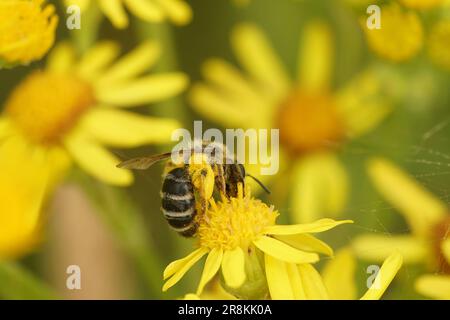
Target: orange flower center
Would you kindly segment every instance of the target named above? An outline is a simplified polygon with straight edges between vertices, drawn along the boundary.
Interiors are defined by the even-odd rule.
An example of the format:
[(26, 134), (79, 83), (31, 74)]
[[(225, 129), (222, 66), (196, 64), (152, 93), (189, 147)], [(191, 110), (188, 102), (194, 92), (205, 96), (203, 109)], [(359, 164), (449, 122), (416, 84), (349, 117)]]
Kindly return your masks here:
[(93, 91), (90, 85), (73, 76), (62, 74), (56, 74), (38, 71), (33, 73), (20, 84), (12, 93), (9, 97), (6, 103), (6, 112), (15, 124), (24, 134), (27, 138), (36, 143), (45, 144), (51, 144), (58, 143), (61, 139), (77, 122), (83, 113), (95, 103)]
[(280, 129), (280, 141), (289, 152), (296, 155), (320, 149), (329, 148), (335, 146), (344, 136), (344, 131), (343, 124), (332, 96), (325, 94), (317, 94), (300, 91), (294, 91), (282, 104), (278, 116), (278, 125)]
[(450, 265), (443, 253), (441, 245), (443, 242), (449, 238), (450, 230), (450, 215), (442, 221), (435, 226), (433, 230), (433, 246), (436, 257), (436, 260), (438, 268), (438, 272), (442, 272), (450, 275)]

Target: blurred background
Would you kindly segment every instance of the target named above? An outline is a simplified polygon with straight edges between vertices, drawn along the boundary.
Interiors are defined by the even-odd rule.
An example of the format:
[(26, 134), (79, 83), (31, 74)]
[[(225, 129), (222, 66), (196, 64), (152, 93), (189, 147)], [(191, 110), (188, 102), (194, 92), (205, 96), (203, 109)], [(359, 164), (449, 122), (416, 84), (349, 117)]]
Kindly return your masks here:
[[(362, 24), (368, 16), (366, 9), (369, 4), (383, 5), (402, 1), (254, 0), (244, 2), (221, 0), (188, 0), (194, 16), (192, 21), (182, 27), (169, 22), (157, 23), (146, 22), (129, 14), (131, 24), (125, 29), (116, 29), (94, 4), (82, 14), (82, 30), (68, 30), (65, 26), (66, 13), (62, 1), (48, 1), (56, 6), (59, 20), (55, 42), (70, 41), (81, 55), (90, 47), (101, 40), (114, 40), (120, 44), (121, 52), (128, 52), (147, 39), (157, 40), (162, 46), (162, 54), (151, 72), (182, 71), (189, 76), (191, 85), (205, 80), (201, 73), (205, 60), (217, 56), (239, 67), (230, 43), (230, 34), (237, 23), (252, 22), (264, 32), (291, 77), (295, 79), (300, 34), (312, 21), (323, 20), (330, 28), (335, 47), (330, 88), (334, 91), (344, 86), (369, 67), (382, 71), (379, 80), (390, 95), (391, 110), (378, 125), (365, 134), (349, 140), (334, 152), (348, 174), (349, 192), (339, 218), (354, 219), (355, 225), (330, 231), (323, 238), (335, 249), (348, 246), (356, 235), (369, 232), (377, 234), (408, 234), (409, 227), (397, 210), (376, 192), (367, 174), (366, 161), (374, 156), (387, 158), (410, 174), (436, 197), (448, 205), (450, 194), (450, 68), (434, 63), (428, 54), (426, 35), (420, 50), (409, 58), (392, 62), (371, 49)], [(55, 189), (44, 208), (44, 224), (42, 241), (29, 252), (15, 259), (5, 259), (0, 264), (0, 297), (5, 298), (132, 299), (167, 299), (178, 298), (195, 289), (201, 270), (198, 264), (178, 285), (165, 293), (161, 292), (163, 268), (169, 263), (188, 254), (196, 240), (184, 239), (169, 228), (160, 211), (161, 164), (141, 172), (135, 172), (135, 182), (127, 187), (110, 186), (86, 175), (76, 166)], [(190, 90), (189, 86), (183, 93), (162, 102), (140, 106), (133, 111), (154, 116), (174, 118), (180, 121), (183, 127), (192, 130), (193, 120), (203, 120), (204, 127), (227, 128), (196, 111), (188, 97)], [(423, 264), (405, 265), (385, 297), (389, 299), (426, 298), (414, 291), (414, 278), (427, 270)], [(33, 70), (43, 68), (46, 58), (29, 65), (0, 70), (0, 101), (4, 104), (11, 92)], [(425, 35), (437, 20), (450, 19), (450, 9), (442, 5), (427, 10), (404, 8), (413, 12), (420, 19)], [(120, 159), (169, 151), (174, 144), (145, 146), (129, 149), (109, 149)], [(280, 221), (293, 223), (291, 204), (287, 198), (261, 194), (266, 203), (275, 203), (281, 214)], [(68, 265), (77, 265), (81, 267), (82, 290), (68, 290), (66, 286)], [(366, 267), (372, 263), (360, 260), (356, 268), (356, 281), (360, 293), (364, 291), (367, 276)], [(289, 194), (290, 183), (284, 174), (268, 184), (268, 188), (285, 185)], [(450, 37), (447, 33), (444, 55), (448, 60)]]

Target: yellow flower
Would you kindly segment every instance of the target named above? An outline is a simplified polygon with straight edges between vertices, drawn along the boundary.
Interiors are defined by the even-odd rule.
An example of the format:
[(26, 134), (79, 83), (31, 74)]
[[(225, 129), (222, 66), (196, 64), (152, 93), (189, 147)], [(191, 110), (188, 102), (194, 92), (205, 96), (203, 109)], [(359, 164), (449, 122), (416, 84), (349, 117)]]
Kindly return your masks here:
[[(334, 216), (341, 212), (346, 202), (348, 183), (347, 174), (336, 154), (336, 149), (348, 139), (360, 136), (374, 128), (390, 110), (390, 105), (386, 101), (386, 96), (382, 94), (383, 88), (376, 70), (370, 69), (358, 75), (343, 88), (335, 91), (330, 89), (333, 51), (332, 37), (329, 28), (321, 22), (315, 22), (306, 27), (301, 38), (297, 79), (292, 81), (264, 35), (259, 28), (251, 24), (240, 25), (233, 31), (231, 41), (233, 50), (245, 73), (221, 59), (212, 59), (206, 63), (202, 71), (208, 83), (199, 83), (193, 86), (190, 96), (191, 103), (198, 113), (228, 128), (280, 128), (281, 164), (288, 156), (292, 165), (290, 175), (293, 185), (285, 184), (292, 194), (291, 206), (294, 216), (295, 222), (311, 222), (323, 215)], [(257, 176), (256, 169), (249, 165), (249, 172)], [(260, 179), (269, 179), (266, 175)]]
[(450, 20), (440, 20), (433, 24), (429, 32), (428, 41), (428, 55), (433, 62), (437, 65), (449, 71), (450, 71)]
[[(148, 22), (160, 22), (168, 20), (178, 25), (184, 25), (190, 22), (192, 18), (192, 10), (185, 0), (99, 0), (94, 2), (108, 18), (116, 28), (124, 29), (129, 25), (129, 20), (124, 7), (126, 7), (132, 14), (141, 19)], [(66, 6), (77, 5), (83, 10), (87, 9), (91, 3), (91, 0), (64, 0), (66, 5)]]
[(379, 56), (395, 62), (402, 62), (413, 58), (422, 48), (424, 40), (424, 32), (421, 20), (416, 12), (409, 10), (402, 9), (397, 3), (381, 6), (381, 29), (369, 29), (366, 25), (366, 18), (362, 18), (361, 22), (369, 47)]
[(0, 144), (0, 191), (3, 201), (0, 202), (0, 260), (17, 258), (31, 250), (40, 241), (40, 227), (42, 223), (41, 209), (48, 193), (65, 168), (65, 163), (60, 161), (58, 166), (54, 166), (52, 160), (60, 155), (56, 154), (46, 154), (37, 150), (30, 153), (25, 141), (17, 137)]
[[(337, 252), (336, 256), (326, 264), (322, 273), (324, 284), (327, 289), (331, 299), (346, 300), (355, 300), (357, 297), (357, 288), (355, 280), (356, 260), (351, 249), (345, 248)], [(401, 267), (403, 262), (403, 258), (401, 254), (397, 252), (393, 252), (390, 256), (385, 259), (370, 287), (360, 299), (363, 300), (379, 300), (385, 292), (397, 273)]]
[(399, 0), (400, 3), (406, 7), (413, 9), (429, 9), (437, 7), (441, 5), (444, 1), (442, 0)]
[(28, 1), (22, 0), (4, 0), (0, 2), (0, 68), (2, 65), (27, 64), (35, 60), (41, 59), (54, 43), (55, 30), (58, 22), (58, 17), (54, 14), (55, 8), (52, 4), (44, 5), (44, 0), (32, 0)]
[[(423, 264), (433, 270), (444, 274), (433, 278), (429, 276), (418, 280), (417, 288), (423, 293), (433, 297), (434, 295), (429, 293), (435, 291), (437, 296), (440, 292), (444, 297), (446, 287), (447, 297), (450, 290), (449, 282), (450, 264), (450, 242), (449, 238), (450, 222), (449, 207), (421, 186), (399, 168), (384, 159), (372, 159), (369, 164), (369, 172), (375, 186), (388, 202), (392, 204), (403, 215), (411, 230), (411, 234), (393, 235), (360, 235), (353, 241), (353, 248), (358, 256), (364, 259), (374, 261), (380, 261), (390, 254), (395, 250), (401, 252), (407, 264)], [(437, 281), (442, 278), (443, 282)]]
[(205, 215), (198, 218), (198, 231), (196, 235), (198, 242), (198, 248), (186, 257), (170, 263), (164, 271), (164, 291), (175, 285), (194, 264), (207, 254), (206, 261), (196, 295), (201, 295), (204, 287), (220, 270), (224, 281), (225, 289), (239, 298), (266, 298), (268, 291), (272, 298), (282, 298), (289, 292), (289, 288), (280, 286), (280, 278), (287, 277), (287, 268), (294, 268), (293, 272), (299, 272), (307, 278), (314, 287), (316, 275), (309, 264), (317, 262), (320, 256), (316, 253), (332, 254), (332, 250), (328, 245), (309, 234), (322, 232), (351, 221), (336, 221), (329, 219), (323, 219), (309, 224), (289, 225), (275, 225), (278, 213), (271, 207), (252, 197), (248, 187), (244, 197), (242, 185), (239, 185), (237, 198), (228, 199), (224, 197), (221, 202), (210, 201), (210, 207)]
[(134, 147), (149, 143), (168, 143), (172, 131), (180, 126), (176, 120), (151, 117), (128, 112), (122, 109), (162, 100), (180, 93), (187, 85), (187, 77), (181, 73), (170, 73), (140, 76), (159, 56), (158, 46), (151, 42), (144, 43), (117, 62), (109, 66), (118, 54), (118, 48), (114, 43), (106, 42), (97, 45), (84, 55), (80, 62), (75, 62), (73, 49), (67, 45), (61, 45), (52, 52), (45, 70), (33, 72), (15, 88), (6, 101), (3, 114), (0, 118), (0, 139), (9, 139), (16, 136), (24, 137), (31, 151), (38, 150), (49, 153), (59, 153), (72, 160), (88, 173), (102, 181), (116, 185), (129, 185), (133, 178), (131, 171), (115, 168), (119, 160), (108, 151), (105, 146), (123, 148)]

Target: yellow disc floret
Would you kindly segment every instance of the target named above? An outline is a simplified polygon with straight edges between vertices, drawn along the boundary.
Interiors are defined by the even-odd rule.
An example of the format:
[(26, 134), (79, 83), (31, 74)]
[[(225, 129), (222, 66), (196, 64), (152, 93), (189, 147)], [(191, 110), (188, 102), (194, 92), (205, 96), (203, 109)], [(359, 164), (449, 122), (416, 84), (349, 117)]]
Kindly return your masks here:
[(20, 84), (12, 93), (6, 103), (5, 109), (7, 114), (27, 138), (37, 143), (46, 144), (57, 143), (72, 128), (83, 113), (94, 104), (94, 99), (92, 88), (86, 83), (72, 76), (38, 71), (33, 73)]
[(246, 250), (252, 242), (262, 235), (266, 227), (274, 225), (278, 214), (273, 207), (268, 206), (259, 200), (252, 197), (248, 188), (244, 197), (243, 187), (239, 183), (238, 190), (238, 197), (229, 199), (224, 197), (221, 202), (210, 201), (210, 207), (204, 216), (199, 216), (199, 225), (197, 235), (201, 247), (210, 249), (219, 248), (225, 250), (231, 250), (240, 247)]
[(26, 64), (34, 60), (40, 59), (49, 49), (53, 44), (58, 18), (54, 13), (55, 9), (53, 5), (42, 6), (44, 0), (4, 0), (0, 2), (0, 59), (9, 64), (19, 63)]
[(284, 147), (290, 152), (294, 154), (300, 154), (325, 148), (340, 141), (343, 137), (344, 133), (344, 128), (332, 96), (326, 93), (318, 94), (300, 91), (295, 91), (284, 101), (280, 107), (277, 119), (280, 130), (280, 140)]
[(405, 61), (415, 56), (419, 51), (423, 44), (424, 33), (422, 24), (420, 19), (416, 12), (412, 11), (406, 11), (396, 4), (381, 7), (381, 29), (368, 29), (366, 25), (366, 20), (363, 18), (363, 30), (365, 31), (369, 47), (378, 55), (386, 59), (397, 62)]

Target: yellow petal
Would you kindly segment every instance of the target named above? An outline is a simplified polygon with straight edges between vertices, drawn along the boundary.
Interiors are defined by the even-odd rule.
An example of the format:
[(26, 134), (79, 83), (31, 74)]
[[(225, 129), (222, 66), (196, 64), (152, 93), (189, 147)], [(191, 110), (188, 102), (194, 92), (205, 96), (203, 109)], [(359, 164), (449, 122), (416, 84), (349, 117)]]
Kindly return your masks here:
[(116, 147), (134, 147), (151, 143), (166, 143), (171, 141), (171, 133), (182, 125), (175, 120), (145, 116), (110, 108), (98, 108), (98, 107), (88, 112), (81, 120), (80, 125), (84, 132), (97, 141), (103, 144)]
[(357, 291), (355, 279), (356, 260), (350, 248), (346, 248), (337, 252), (334, 258), (333, 258), (327, 262), (322, 272), (323, 281), (331, 299), (346, 300), (356, 300)]
[(265, 267), (268, 287), (272, 300), (290, 300), (294, 299), (294, 294), (292, 290), (290, 279), (287, 270), (287, 264), (269, 255), (265, 255)]
[(272, 256), (282, 261), (294, 263), (313, 263), (318, 261), (319, 257), (317, 254), (313, 253), (304, 252), (294, 248), (278, 240), (269, 237), (263, 236), (253, 242), (258, 248), (267, 254)]
[(124, 0), (129, 10), (136, 16), (145, 21), (152, 22), (159, 22), (163, 21), (165, 15), (162, 9), (152, 1), (144, 0)]
[(11, 129), (11, 125), (10, 121), (7, 117), (3, 116), (1, 116), (0, 119), (0, 139), (2, 139), (6, 137), (12, 133)]
[(371, 261), (382, 261), (391, 254), (396, 251), (401, 253), (406, 264), (407, 263), (421, 263), (425, 261), (429, 247), (422, 239), (415, 237), (406, 235), (404, 236), (393, 236), (381, 235), (367, 234), (365, 235), (357, 236), (352, 243), (352, 247), (356, 255), (360, 258)]
[(167, 291), (171, 287), (176, 284), (193, 265), (205, 255), (209, 251), (205, 248), (199, 248), (187, 257), (183, 259), (175, 261), (178, 262), (175, 266), (171, 264), (166, 269), (167, 271), (170, 266), (170, 272), (164, 272), (165, 277), (172, 272), (172, 270), (176, 269), (175, 273), (164, 283), (162, 290)]
[(323, 232), (331, 229), (339, 225), (349, 223), (354, 223), (350, 220), (346, 220), (336, 221), (332, 219), (326, 219), (321, 219), (316, 221), (312, 223), (292, 225), (277, 225), (268, 227), (265, 229), (265, 233), (275, 235), (287, 235), (303, 233), (314, 233)]
[(84, 170), (91, 175), (104, 182), (120, 186), (125, 186), (131, 184), (133, 181), (133, 176), (129, 170), (120, 169), (115, 166), (121, 161), (97, 143), (76, 132), (66, 137), (65, 146), (76, 163)]
[(162, 74), (148, 76), (119, 85), (106, 85), (96, 89), (96, 96), (100, 102), (109, 105), (125, 107), (131, 107), (148, 103), (157, 102), (174, 96), (182, 92), (188, 86), (188, 79), (186, 75), (182, 73), (166, 73)]
[(207, 85), (199, 84), (195, 84), (191, 89), (188, 98), (194, 110), (204, 117), (210, 120), (218, 123), (226, 127), (240, 127), (247, 128), (251, 122), (254, 115), (254, 113), (239, 102), (235, 100), (230, 96), (225, 95)]
[(72, 5), (76, 5), (81, 8), (79, 9), (83, 12), (88, 7), (91, 2), (91, 0), (64, 0), (65, 6), (67, 7)]
[(446, 275), (426, 275), (418, 278), (415, 283), (415, 287), (416, 291), (425, 296), (435, 299), (450, 300), (450, 276)]
[(375, 186), (378, 190), (392, 205), (398, 209), (408, 222), (413, 232), (420, 236), (427, 236), (433, 226), (445, 217), (448, 209), (445, 203), (441, 201), (420, 185), (404, 172), (393, 164), (386, 160), (379, 158), (373, 158), (368, 165), (368, 170), (371, 178)]
[(239, 247), (238, 247), (233, 250), (228, 250), (224, 252), (222, 263), (222, 272), (225, 282), (229, 287), (234, 288), (239, 288), (244, 282), (246, 278), (245, 267), (244, 254), (243, 250)]
[(102, 74), (96, 82), (96, 86), (100, 87), (107, 84), (116, 84), (133, 78), (144, 72), (156, 62), (161, 53), (161, 49), (158, 43), (150, 41), (145, 41), (132, 51), (124, 56)]
[(376, 73), (377, 71), (371, 68), (358, 75), (353, 79), (343, 88), (338, 91), (336, 95), (336, 104), (344, 122), (347, 136), (351, 138), (356, 138), (374, 129), (392, 110), (392, 98), (386, 95), (383, 91), (382, 85), (380, 77)]
[(316, 91), (326, 90), (329, 86), (331, 81), (331, 75), (333, 68), (333, 61), (334, 51), (331, 33), (328, 27), (325, 23), (317, 21), (308, 25), (304, 31), (301, 41), (299, 56), (298, 77), (300, 85), (307, 90)]
[(201, 300), (201, 299), (198, 295), (191, 293), (187, 294), (183, 297), (183, 300)]
[(0, 192), (4, 201), (0, 201), (0, 260), (18, 258), (27, 253), (39, 242), (40, 238), (42, 212), (41, 212), (46, 196), (49, 191), (49, 182), (52, 178), (51, 175), (52, 163), (47, 162), (41, 155), (42, 150), (38, 150), (34, 147), (27, 144), (23, 139), (19, 139), (15, 136), (4, 141), (0, 144)]
[(75, 52), (72, 46), (68, 43), (61, 43), (54, 48), (50, 53), (47, 61), (46, 70), (50, 72), (61, 73), (65, 72), (71, 69), (75, 61)]
[(91, 80), (95, 79), (102, 70), (106, 67), (118, 56), (119, 52), (119, 48), (117, 44), (113, 42), (103, 42), (98, 44), (88, 51), (83, 57), (81, 61), (76, 68), (76, 71), (79, 76), (84, 79)]
[(221, 266), (223, 254), (223, 250), (221, 249), (217, 249), (213, 248), (209, 253), (206, 260), (202, 275), (197, 291), (197, 295), (201, 295), (205, 286), (216, 274)]
[(265, 36), (257, 26), (250, 24), (241, 24), (232, 32), (232, 45), (236, 56), (241, 64), (255, 80), (257, 80), (268, 93), (275, 99), (279, 99), (285, 96), (290, 87), (290, 81), (280, 61)]
[(129, 22), (121, 0), (99, 0), (99, 5), (102, 11), (109, 19), (116, 28), (122, 29), (127, 27)]
[(195, 259), (198, 255), (202, 256), (208, 252), (209, 251), (204, 248), (198, 248), (191, 253), (187, 256), (183, 258), (174, 261), (169, 264), (165, 269), (163, 273), (163, 280), (166, 280), (180, 270), (187, 263), (193, 259)]
[(441, 249), (446, 260), (449, 265), (450, 263), (450, 238), (449, 238), (445, 240), (441, 243)]
[(243, 100), (246, 102), (241, 104), (247, 108), (251, 108), (255, 110), (261, 109), (267, 106), (267, 102), (264, 98), (265, 92), (260, 90), (258, 91), (252, 83), (246, 79), (242, 73), (235, 67), (229, 63), (221, 59), (209, 59), (203, 66), (202, 71), (205, 78), (227, 95), (233, 95), (238, 100)]
[(307, 298), (304, 285), (299, 269), (296, 264), (290, 263), (285, 263), (286, 271), (288, 275), (289, 279), (290, 286), (293, 294), (293, 298), (296, 300), (306, 300)]
[(293, 218), (295, 223), (302, 223), (311, 222), (319, 218), (326, 216), (336, 217), (343, 212), (347, 201), (348, 191), (348, 178), (345, 169), (333, 153), (318, 153), (304, 158), (298, 162), (294, 168), (293, 177), (294, 184), (292, 188), (291, 205), (293, 212)]
[(379, 271), (372, 285), (363, 296), (360, 300), (376, 300), (380, 299), (396, 275), (398, 271), (401, 267), (403, 262), (402, 254), (395, 252), (390, 255), (384, 262)]
[(313, 300), (324, 300), (328, 299), (328, 293), (326, 288), (319, 273), (315, 269), (312, 265), (308, 264), (299, 264), (298, 267), (299, 272), (302, 282), (305, 294), (306, 294), (306, 299)]
[(279, 235), (275, 236), (275, 238), (299, 250), (306, 251), (322, 253), (329, 256), (333, 256), (333, 249), (324, 242), (311, 235), (307, 234), (294, 234), (292, 235)]
[(178, 25), (184, 25), (188, 23), (192, 20), (192, 10), (187, 2), (182, 0), (166, 0), (164, 1), (159, 1), (159, 3), (164, 9), (166, 13), (171, 21)]

